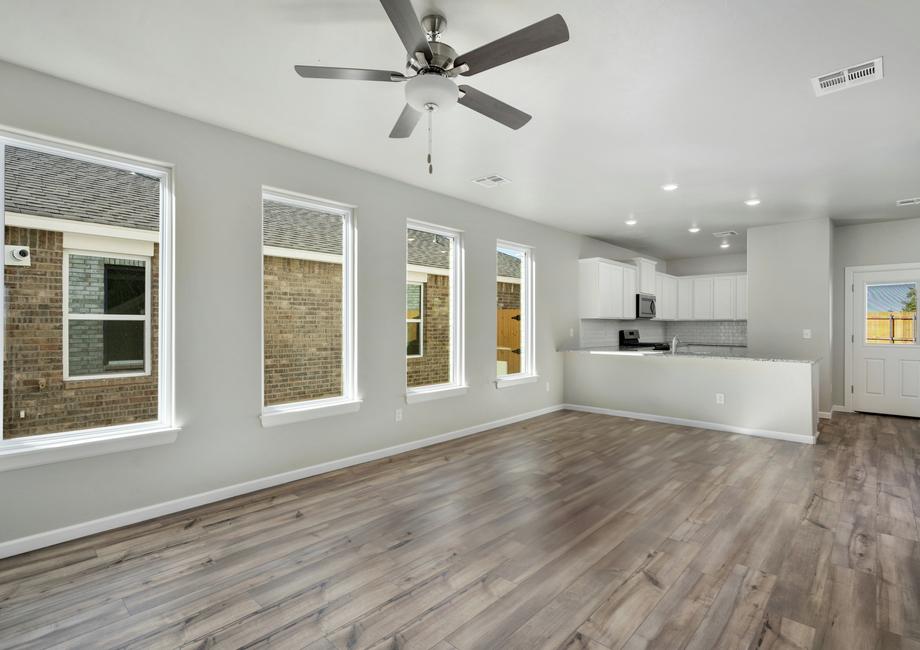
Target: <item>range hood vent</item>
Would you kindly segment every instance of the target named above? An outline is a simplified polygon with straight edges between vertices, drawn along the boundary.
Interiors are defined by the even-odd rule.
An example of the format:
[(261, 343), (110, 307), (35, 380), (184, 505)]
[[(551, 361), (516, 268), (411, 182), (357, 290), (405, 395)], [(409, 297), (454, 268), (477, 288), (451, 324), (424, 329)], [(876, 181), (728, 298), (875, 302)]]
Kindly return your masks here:
[(815, 77), (811, 79), (814, 92), (818, 97), (875, 81), (884, 79), (883, 66), (883, 58), (879, 57), (870, 61)]
[(920, 205), (920, 197), (913, 198), (903, 199), (896, 201), (896, 205), (901, 207), (917, 205)]
[(490, 188), (510, 183), (510, 180), (502, 176), (495, 174), (484, 176), (479, 178), (473, 179), (474, 183), (487, 188)]
[(739, 232), (732, 230), (725, 231), (715, 232), (711, 234), (717, 238), (723, 238), (737, 236)]

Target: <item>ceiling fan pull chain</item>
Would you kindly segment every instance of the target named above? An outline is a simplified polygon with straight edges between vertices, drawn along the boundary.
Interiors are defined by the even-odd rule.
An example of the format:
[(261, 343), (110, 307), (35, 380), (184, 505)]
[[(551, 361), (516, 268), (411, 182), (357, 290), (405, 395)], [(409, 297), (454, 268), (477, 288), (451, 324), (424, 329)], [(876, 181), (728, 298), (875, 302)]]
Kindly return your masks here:
[(433, 109), (429, 108), (427, 111), (428, 115), (428, 154), (427, 158), (429, 175), (433, 174), (432, 155), (432, 123)]

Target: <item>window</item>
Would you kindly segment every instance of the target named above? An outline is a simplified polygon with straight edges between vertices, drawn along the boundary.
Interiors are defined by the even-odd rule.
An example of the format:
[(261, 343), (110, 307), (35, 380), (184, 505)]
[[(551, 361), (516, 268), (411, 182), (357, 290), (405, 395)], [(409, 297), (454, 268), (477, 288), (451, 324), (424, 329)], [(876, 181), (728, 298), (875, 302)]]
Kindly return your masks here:
[(135, 257), (109, 257), (102, 253), (66, 251), (64, 259), (64, 272), (67, 308), (64, 314), (64, 336), (63, 375), (68, 380), (101, 378), (116, 375), (149, 374), (150, 331), (149, 314), (150, 289), (149, 258)]
[(409, 401), (437, 396), (446, 396), (464, 388), (463, 355), (462, 253), (461, 236), (458, 231), (411, 221), (407, 228), (406, 340), (407, 352), (407, 393)]
[(865, 325), (866, 343), (873, 345), (913, 345), (917, 343), (917, 283), (866, 284)]
[(162, 166), (35, 138), (0, 132), (3, 178), (2, 210), (5, 242), (19, 253), (4, 257), (3, 272), (7, 288), (3, 332), (3, 415), (0, 469), (28, 465), (175, 440), (172, 403), (171, 258), (172, 205), (171, 172)]
[(532, 249), (525, 246), (500, 241), (497, 245), (496, 265), (497, 269), (496, 354), (496, 374), (500, 381), (535, 376), (534, 364), (533, 265)]
[(356, 409), (354, 358), (354, 241), (352, 211), (347, 207), (283, 191), (265, 188), (262, 201), (263, 307), (263, 422), (266, 426)]
[(423, 356), (423, 349), (424, 317), (423, 313), (424, 293), (424, 282), (407, 282), (406, 303), (407, 344), (406, 353), (407, 358)]

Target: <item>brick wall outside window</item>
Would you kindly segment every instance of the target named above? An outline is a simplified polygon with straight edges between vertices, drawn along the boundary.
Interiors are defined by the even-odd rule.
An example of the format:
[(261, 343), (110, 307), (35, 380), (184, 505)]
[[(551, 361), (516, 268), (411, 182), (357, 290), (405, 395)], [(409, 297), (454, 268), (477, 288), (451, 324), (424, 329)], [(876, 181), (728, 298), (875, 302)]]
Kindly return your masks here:
[(8, 438), (152, 421), (158, 418), (157, 376), (158, 256), (156, 248), (151, 263), (151, 374), (147, 376), (68, 381), (63, 381), (63, 234), (55, 232), (7, 227), (5, 233), (5, 243), (30, 246), (32, 262), (28, 267), (7, 266), (4, 273), (7, 286), (6, 341), (4, 373), (3, 436)]
[(446, 383), (450, 381), (450, 298), (449, 277), (431, 274), (425, 286), (424, 300), (423, 357), (407, 358), (407, 386), (415, 387)]
[(521, 309), (520, 289), (520, 284), (501, 282), (497, 282), (497, 305), (498, 309)]
[(342, 284), (341, 264), (264, 256), (264, 399), (266, 405), (285, 404), (341, 395), (343, 390), (342, 379)]

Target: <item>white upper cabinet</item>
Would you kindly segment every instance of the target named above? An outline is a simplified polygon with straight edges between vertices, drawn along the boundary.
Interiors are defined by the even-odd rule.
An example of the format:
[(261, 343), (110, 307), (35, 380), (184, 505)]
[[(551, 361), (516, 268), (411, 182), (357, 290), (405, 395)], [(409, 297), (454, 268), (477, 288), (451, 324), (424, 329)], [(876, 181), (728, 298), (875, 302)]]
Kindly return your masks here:
[(713, 318), (713, 277), (695, 277), (693, 280), (693, 320), (709, 320)]
[(740, 320), (747, 320), (748, 316), (748, 276), (744, 274), (736, 276), (735, 297), (735, 319)]
[(693, 278), (677, 278), (677, 320), (694, 320), (693, 309), (693, 290), (694, 282)]
[[(586, 319), (627, 319), (627, 298), (633, 305), (633, 312), (635, 301), (635, 268), (630, 265), (600, 258), (579, 259), (579, 317)], [(626, 274), (631, 271), (631, 280)]]
[(656, 319), (661, 320), (676, 320), (678, 316), (678, 278), (662, 273), (658, 273), (656, 279), (656, 306), (657, 314)]
[(717, 320), (731, 320), (735, 318), (735, 308), (736, 276), (717, 276), (712, 279), (713, 286), (712, 319)]
[(631, 320), (636, 319), (637, 269), (628, 266), (623, 268), (623, 318), (627, 320)]
[(653, 294), (657, 295), (656, 278), (656, 270), (657, 262), (646, 258), (638, 257), (633, 259), (637, 272), (636, 293)]

